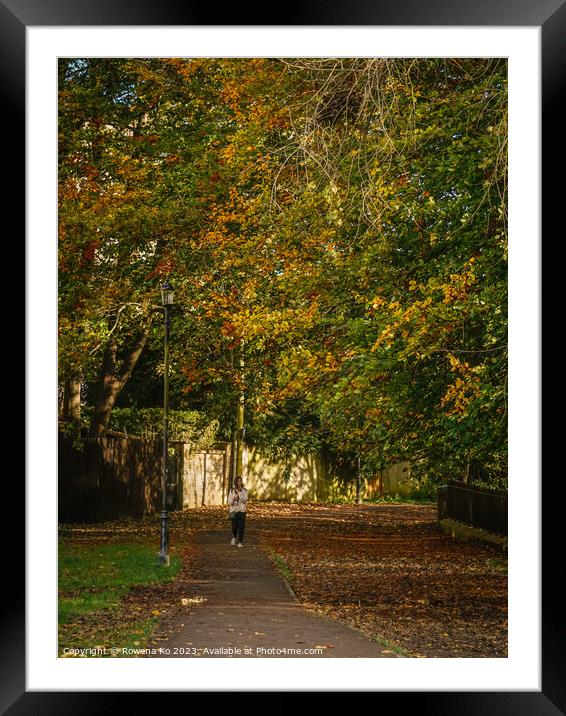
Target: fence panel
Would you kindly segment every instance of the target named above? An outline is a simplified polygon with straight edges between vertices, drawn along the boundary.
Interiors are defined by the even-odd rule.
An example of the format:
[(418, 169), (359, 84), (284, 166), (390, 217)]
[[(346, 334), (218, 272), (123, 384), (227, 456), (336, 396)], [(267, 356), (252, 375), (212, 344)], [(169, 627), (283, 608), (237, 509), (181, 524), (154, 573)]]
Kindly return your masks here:
[(81, 438), (82, 448), (77, 449), (72, 438), (59, 435), (58, 472), (58, 488), (59, 520), (63, 522), (83, 521), (94, 522), (128, 516), (139, 516), (156, 513), (160, 508), (162, 464), (162, 449), (160, 441), (110, 436), (99, 438)]
[(445, 517), (455, 519), (468, 524), (500, 534), (506, 535), (508, 531), (507, 493), (502, 491), (490, 490), (459, 482), (453, 481), (448, 483), (445, 487), (438, 490), (438, 516), (439, 520)]

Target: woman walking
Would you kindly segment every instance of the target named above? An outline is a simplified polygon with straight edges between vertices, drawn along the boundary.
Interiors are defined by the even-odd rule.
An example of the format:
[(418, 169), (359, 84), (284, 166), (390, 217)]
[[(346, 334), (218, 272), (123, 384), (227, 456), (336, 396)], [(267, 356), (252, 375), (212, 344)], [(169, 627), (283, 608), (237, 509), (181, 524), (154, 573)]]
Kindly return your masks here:
[(228, 499), (231, 521), (233, 538), (230, 545), (237, 545), (240, 549), (243, 545), (243, 541), (246, 517), (246, 507), (248, 499), (248, 492), (243, 485), (243, 480), (241, 476), (237, 476), (233, 487), (229, 493)]

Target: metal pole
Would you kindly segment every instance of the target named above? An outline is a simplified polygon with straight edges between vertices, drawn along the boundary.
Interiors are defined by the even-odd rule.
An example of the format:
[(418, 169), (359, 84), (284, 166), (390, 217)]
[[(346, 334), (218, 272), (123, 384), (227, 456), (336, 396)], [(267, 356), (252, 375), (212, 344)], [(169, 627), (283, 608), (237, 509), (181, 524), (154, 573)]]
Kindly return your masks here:
[(205, 448), (203, 463), (203, 478), (202, 501), (202, 506), (205, 506), (206, 502), (207, 478), (207, 451)]
[(237, 407), (236, 430), (237, 428), (237, 455), (236, 476), (243, 476), (243, 457), (244, 435), (244, 414), (245, 398), (243, 385), (244, 375), (244, 362), (243, 357), (240, 353), (240, 359), (239, 363), (241, 384)]
[(168, 439), (169, 429), (168, 425), (169, 421), (168, 415), (169, 365), (169, 344), (170, 324), (169, 305), (164, 305), (165, 325), (164, 354), (165, 359), (164, 376), (164, 408), (163, 431), (163, 463), (162, 486), (162, 511), (160, 516), (161, 528), (161, 544), (159, 556), (159, 560), (160, 564), (169, 566), (170, 560), (168, 553), (168, 547), (169, 531), (167, 505), (167, 483), (168, 461)]
[(231, 471), (231, 480), (229, 488), (230, 489), (234, 486), (237, 474), (236, 472), (237, 468), (237, 461), (238, 439), (238, 434), (237, 429), (234, 429), (233, 435), (232, 450), (232, 458), (231, 462), (232, 466)]

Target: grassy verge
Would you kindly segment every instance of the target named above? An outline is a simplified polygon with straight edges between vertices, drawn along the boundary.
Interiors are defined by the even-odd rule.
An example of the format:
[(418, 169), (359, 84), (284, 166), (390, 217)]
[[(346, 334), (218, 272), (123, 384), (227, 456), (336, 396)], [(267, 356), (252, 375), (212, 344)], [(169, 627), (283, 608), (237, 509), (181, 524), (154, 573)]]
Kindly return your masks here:
[(155, 626), (159, 612), (152, 601), (143, 599), (125, 608), (123, 603), (134, 587), (157, 584), (173, 581), (182, 564), (177, 556), (172, 557), (170, 567), (163, 567), (157, 563), (155, 547), (141, 544), (113, 544), (85, 545), (61, 543), (59, 547), (59, 653), (66, 656), (65, 649), (91, 649), (97, 646), (117, 647), (122, 648), (142, 645), (146, 642)]
[(373, 504), (378, 504), (382, 503), (389, 504), (393, 503), (406, 504), (410, 503), (423, 504), (436, 504), (436, 497), (430, 494), (408, 493), (410, 494), (405, 494), (385, 495), (377, 497), (365, 499), (363, 501), (364, 503)]
[(371, 638), (375, 641), (379, 643), (387, 649), (394, 652), (399, 654), (404, 657), (408, 658), (412, 658), (412, 655), (399, 646), (378, 635), (372, 635)]
[(282, 575), (287, 582), (288, 582), (291, 586), (294, 578), (289, 566), (283, 557), (275, 552), (271, 550), (270, 552), (272, 560), (273, 560)]
[[(421, 505), (436, 504), (437, 500), (436, 496), (429, 493), (424, 494), (417, 492), (406, 494), (385, 495), (369, 498), (363, 498), (361, 504), (414, 504)], [(337, 496), (326, 498), (321, 500), (320, 504), (337, 505), (347, 504), (348, 505), (357, 505), (356, 499), (352, 497), (343, 497)]]

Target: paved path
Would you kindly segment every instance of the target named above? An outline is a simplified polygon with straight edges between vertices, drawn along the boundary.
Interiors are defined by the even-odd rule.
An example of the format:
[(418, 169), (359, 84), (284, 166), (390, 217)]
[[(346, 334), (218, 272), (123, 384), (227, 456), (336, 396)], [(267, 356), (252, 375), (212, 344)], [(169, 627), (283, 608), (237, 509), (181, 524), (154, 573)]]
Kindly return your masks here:
[(244, 548), (230, 546), (229, 528), (225, 531), (209, 530), (197, 534), (198, 553), (195, 578), (186, 583), (191, 597), (199, 596), (205, 599), (201, 604), (188, 606), (186, 613), (176, 617), (176, 622), (161, 625), (150, 645), (166, 650), (156, 657), (204, 658), (286, 658), (399, 657), (396, 653), (388, 650), (359, 631), (326, 617), (307, 611), (298, 603), (266, 554), (259, 548), (256, 535), (251, 531), (247, 532)]

